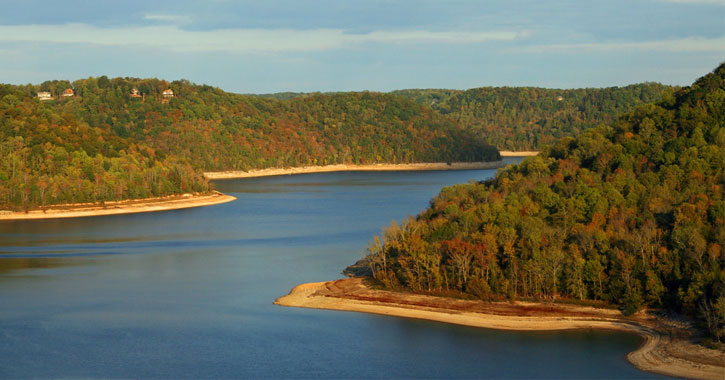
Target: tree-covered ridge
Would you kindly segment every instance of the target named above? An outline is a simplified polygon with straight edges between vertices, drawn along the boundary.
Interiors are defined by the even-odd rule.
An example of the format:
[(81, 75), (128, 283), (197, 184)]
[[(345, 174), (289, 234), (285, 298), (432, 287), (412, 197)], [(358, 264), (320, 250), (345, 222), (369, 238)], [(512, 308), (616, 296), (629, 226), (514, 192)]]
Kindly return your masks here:
[(30, 94), (27, 88), (0, 84), (0, 209), (19, 210), (55, 204), (80, 203), (163, 196), (178, 193), (208, 191), (208, 183), (189, 162), (173, 156), (157, 157), (154, 150), (147, 144), (126, 139), (117, 135), (107, 123), (90, 124), (65, 109), (80, 108), (81, 104), (75, 99), (64, 100), (62, 107), (41, 103)]
[[(90, 79), (74, 82), (79, 97), (75, 100), (84, 103), (83, 109), (72, 108), (72, 102), (59, 102), (61, 108), (93, 124), (108, 124), (118, 136), (146, 142), (160, 154), (172, 153), (192, 160), (205, 170), (249, 169), (276, 166), (297, 166), (310, 164), (387, 162), (396, 163), (455, 160), (461, 161), (498, 159), (495, 151), (472, 133), (463, 130), (456, 123), (410, 101), (385, 94), (366, 93), (315, 94), (285, 101), (233, 94), (207, 86), (197, 86), (185, 81), (166, 82), (154, 80), (139, 80), (116, 78), (101, 86), (102, 79), (95, 81)], [(176, 95), (166, 105), (155, 99), (168, 86)], [(479, 151), (458, 150), (445, 142), (446, 138), (468, 146), (475, 144)], [(149, 96), (145, 101), (128, 97), (132, 87)], [(87, 101), (85, 95), (90, 89), (91, 95), (102, 94)], [(397, 145), (386, 146), (392, 139)], [(431, 144), (433, 138), (438, 138), (435, 144)]]
[(375, 278), (387, 287), (429, 292), (459, 292), (484, 299), (502, 297), (566, 298), (604, 301), (622, 306), (629, 313), (644, 307), (662, 308), (700, 316), (716, 339), (722, 339), (725, 332), (725, 64), (711, 73), (655, 104), (642, 106), (607, 125), (586, 131), (581, 136), (562, 138), (538, 155), (501, 171), (490, 181), (445, 187), (424, 212), (400, 226), (393, 225), (372, 245), (365, 261)]
[(599, 125), (613, 122), (616, 116), (630, 111), (638, 105), (654, 102), (673, 91), (672, 87), (654, 83), (643, 83), (621, 87), (578, 89), (550, 89), (526, 87), (488, 87), (471, 89), (466, 91), (452, 90), (406, 90), (396, 91), (392, 93), (409, 98), (421, 104), (427, 105), (444, 114), (454, 118), (464, 126), (482, 133), (488, 142), (501, 150), (512, 150), (517, 151), (538, 150), (562, 137), (576, 137), (585, 130)]
[[(62, 203), (115, 200), (206, 190), (208, 185), (201, 175), (201, 171), (252, 169), (257, 168), (348, 163), (398, 163), (444, 161), (489, 161), (498, 159), (498, 152), (474, 133), (463, 129), (454, 121), (404, 98), (379, 93), (348, 93), (305, 96), (284, 101), (228, 93), (213, 87), (195, 85), (187, 81), (168, 82), (155, 79), (113, 78), (100, 77), (74, 81), (50, 81), (37, 86), (1, 86), (0, 91), (0, 155), (0, 209), (15, 209)], [(42, 91), (49, 91), (54, 100), (40, 101), (35, 94)], [(74, 89), (74, 96), (61, 96), (69, 87)], [(168, 88), (173, 92), (172, 98), (161, 95)]]

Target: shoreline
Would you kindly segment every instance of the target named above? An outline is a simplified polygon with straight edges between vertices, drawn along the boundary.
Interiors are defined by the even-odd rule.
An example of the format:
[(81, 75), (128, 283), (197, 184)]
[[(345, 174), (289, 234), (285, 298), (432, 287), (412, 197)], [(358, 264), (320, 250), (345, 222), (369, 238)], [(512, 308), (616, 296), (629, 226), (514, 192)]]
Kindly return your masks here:
[(524, 157), (535, 156), (539, 154), (539, 151), (499, 151), (501, 157)]
[(644, 339), (639, 348), (627, 355), (627, 360), (641, 370), (670, 376), (703, 379), (722, 379), (725, 372), (725, 353), (703, 347), (690, 342), (687, 327), (678, 322), (667, 320), (643, 313), (630, 317), (625, 317), (617, 310), (580, 306), (557, 304), (522, 302), (515, 303), (474, 301), (371, 289), (361, 277), (334, 281), (311, 283), (299, 285), (292, 289), (288, 295), (278, 298), (274, 303), (282, 306), (360, 312), (435, 321), (482, 328), (531, 331), (540, 330), (586, 329), (591, 328), (616, 330), (638, 334)]
[(345, 164), (339, 164), (320, 166), (310, 166), (286, 168), (277, 168), (255, 169), (247, 171), (235, 171), (205, 172), (204, 175), (209, 180), (228, 179), (251, 178), (270, 176), (301, 174), (329, 172), (350, 171), (424, 171), (447, 170), (468, 170), (497, 169), (506, 166), (502, 161), (490, 161), (483, 162), (425, 163), (397, 164), (367, 164), (363, 165)]
[(235, 197), (227, 195), (215, 191), (211, 193), (199, 194), (187, 194), (153, 198), (136, 199), (99, 203), (70, 204), (49, 206), (45, 208), (32, 210), (26, 212), (0, 211), (0, 222), (8, 220), (30, 220), (87, 217), (96, 216), (151, 212), (206, 206), (224, 203), (235, 200)]

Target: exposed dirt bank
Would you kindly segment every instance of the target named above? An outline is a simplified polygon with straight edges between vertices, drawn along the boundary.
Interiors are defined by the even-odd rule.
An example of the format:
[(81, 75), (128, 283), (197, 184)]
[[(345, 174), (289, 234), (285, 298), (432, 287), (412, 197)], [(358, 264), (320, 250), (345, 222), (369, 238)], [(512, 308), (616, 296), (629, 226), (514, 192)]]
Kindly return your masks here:
[(68, 218), (109, 215), (160, 211), (205, 206), (229, 202), (235, 200), (235, 197), (216, 192), (204, 194), (188, 194), (156, 198), (151, 198), (100, 203), (74, 204), (51, 206), (45, 208), (23, 212), (0, 211), (0, 221), (7, 220), (44, 219), (59, 218)]
[(520, 157), (535, 156), (539, 154), (539, 152), (537, 151), (501, 151), (499, 152), (501, 157)]
[(298, 174), (326, 172), (347, 171), (414, 171), (437, 170), (470, 170), (491, 169), (500, 168), (505, 166), (502, 161), (492, 161), (494, 162), (452, 163), (423, 163), (401, 164), (384, 164), (354, 165), (344, 164), (320, 166), (312, 166), (289, 168), (273, 168), (242, 171), (206, 172), (203, 174), (209, 179), (221, 179), (244, 178)]
[(296, 287), (287, 296), (281, 297), (274, 302), (279, 305), (310, 308), (353, 311), (430, 320), (477, 327), (511, 330), (548, 330), (598, 328), (626, 331), (639, 334), (644, 340), (641, 346), (627, 356), (628, 360), (642, 370), (679, 377), (723, 380), (725, 376), (725, 353), (695, 344), (691, 341), (690, 329), (682, 323), (643, 313), (627, 318), (616, 310), (558, 304), (517, 302), (509, 303), (473, 301), (371, 289), (361, 277), (334, 281), (303, 284)]

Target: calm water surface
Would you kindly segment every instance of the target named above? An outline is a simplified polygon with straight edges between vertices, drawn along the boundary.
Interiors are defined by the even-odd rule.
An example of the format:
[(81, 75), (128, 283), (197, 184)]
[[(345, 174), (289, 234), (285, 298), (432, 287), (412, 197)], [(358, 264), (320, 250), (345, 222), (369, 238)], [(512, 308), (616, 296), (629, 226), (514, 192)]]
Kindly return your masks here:
[(235, 202), (202, 208), (143, 214), (26, 222), (0, 222), (0, 378), (490, 378), (656, 378), (627, 364), (625, 354), (638, 346), (640, 338), (626, 334), (596, 331), (518, 333), (470, 328), (416, 320), (343, 312), (278, 307), (271, 303), (299, 283), (340, 278), (342, 269), (360, 258), (371, 238), (390, 222), (421, 211), (442, 186), (487, 178), (495, 171), (330, 173), (216, 182), (217, 188), (238, 198)]

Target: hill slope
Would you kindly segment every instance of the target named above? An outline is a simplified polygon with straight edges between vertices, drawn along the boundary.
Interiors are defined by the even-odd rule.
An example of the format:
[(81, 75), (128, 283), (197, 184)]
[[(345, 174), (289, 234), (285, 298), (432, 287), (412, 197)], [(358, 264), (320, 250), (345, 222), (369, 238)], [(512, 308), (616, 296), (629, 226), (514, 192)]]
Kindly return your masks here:
[[(207, 190), (208, 185), (201, 175), (201, 171), (250, 169), (272, 167), (359, 163), (393, 163), (498, 160), (498, 152), (472, 132), (462, 129), (457, 123), (411, 101), (391, 95), (371, 93), (350, 93), (310, 96), (283, 101), (227, 93), (212, 87), (195, 85), (185, 81), (166, 82), (162, 80), (100, 77), (75, 81), (72, 85), (66, 81), (50, 81), (37, 86), (0, 85), (0, 181), (0, 208), (23, 209), (51, 204), (115, 200)], [(53, 99), (40, 102), (36, 97), (38, 91), (48, 91)], [(65, 97), (61, 94), (72, 86), (76, 95)], [(173, 90), (173, 97), (163, 97), (162, 91)], [(141, 96), (132, 96), (134, 90)]]
[(698, 316), (717, 340), (725, 336), (725, 195), (725, 64), (657, 104), (643, 106), (608, 125), (589, 130), (577, 138), (562, 138), (535, 156), (498, 173), (492, 181), (444, 188), (424, 212), (400, 226), (392, 225), (370, 246), (370, 255), (363, 260), (377, 280), (391, 288), (403, 288), (416, 291), (462, 293), (481, 298), (522, 297), (601, 300), (622, 306), (629, 314), (643, 307), (658, 307)]
[(481, 133), (489, 143), (501, 150), (525, 151), (538, 150), (562, 137), (574, 137), (579, 135), (585, 130), (601, 124), (611, 123), (619, 115), (632, 110), (635, 106), (656, 101), (672, 92), (674, 88), (656, 83), (643, 83), (620, 87), (581, 89), (551, 89), (524, 87), (491, 87), (477, 88), (464, 91), (454, 90), (400, 90), (391, 93), (412, 99), (421, 104), (427, 105), (440, 112), (453, 118), (465, 126)]

